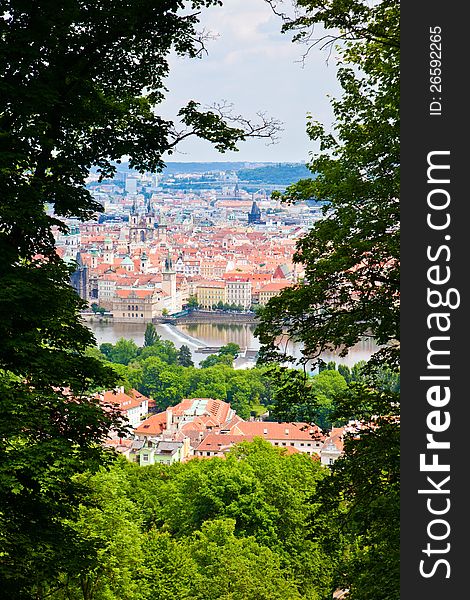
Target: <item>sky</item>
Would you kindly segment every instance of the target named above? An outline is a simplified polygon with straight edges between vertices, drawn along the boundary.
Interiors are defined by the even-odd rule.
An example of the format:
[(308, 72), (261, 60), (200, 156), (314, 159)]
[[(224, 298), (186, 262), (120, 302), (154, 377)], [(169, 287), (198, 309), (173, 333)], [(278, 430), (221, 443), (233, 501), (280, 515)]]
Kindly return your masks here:
[(292, 43), (290, 34), (280, 34), (282, 23), (264, 0), (225, 0), (223, 6), (204, 9), (200, 25), (218, 36), (206, 43), (208, 54), (201, 59), (172, 58), (170, 75), (167, 80), (169, 94), (159, 113), (166, 118), (174, 118), (178, 109), (192, 99), (206, 106), (225, 100), (233, 104), (235, 112), (254, 119), (260, 110), (281, 121), (284, 128), (276, 145), (266, 145), (266, 140), (249, 140), (239, 145), (239, 152), (219, 153), (207, 142), (193, 138), (184, 142), (171, 157), (165, 156), (166, 160), (181, 162), (232, 161), (257, 162), (306, 162), (310, 151), (317, 150), (306, 134), (307, 113), (328, 126), (333, 121), (328, 95), (339, 96), (334, 56), (329, 56), (328, 50), (312, 49), (302, 67), (301, 57), (306, 48)]

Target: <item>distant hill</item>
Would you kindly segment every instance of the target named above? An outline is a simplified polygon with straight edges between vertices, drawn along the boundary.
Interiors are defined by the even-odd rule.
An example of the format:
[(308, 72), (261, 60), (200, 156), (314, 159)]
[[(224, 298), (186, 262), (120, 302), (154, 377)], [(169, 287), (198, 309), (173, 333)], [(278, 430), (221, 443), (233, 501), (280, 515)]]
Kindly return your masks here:
[[(167, 162), (164, 170), (164, 174), (195, 173), (201, 173), (213, 171), (238, 171), (245, 168), (250, 168), (253, 163), (239, 162), (189, 162), (185, 163), (171, 162)], [(264, 165), (268, 163), (260, 163)]]
[[(246, 161), (232, 162), (225, 162), (221, 161), (219, 162), (167, 162), (163, 174), (168, 175), (191, 173), (203, 173), (213, 171), (236, 171), (274, 165), (277, 163), (263, 162), (255, 163)], [(114, 163), (118, 172), (133, 172), (126, 161), (118, 164)], [(95, 167), (92, 171), (96, 171)]]
[(257, 167), (248, 169), (244, 168), (237, 171), (237, 175), (240, 182), (246, 182), (255, 183), (261, 185), (266, 184), (289, 185), (301, 179), (313, 177), (311, 173), (304, 164), (286, 163), (278, 163), (265, 166)]
[[(300, 179), (311, 178), (312, 174), (303, 163), (240, 162), (168, 162), (162, 174), (160, 185), (162, 189), (184, 189), (188, 191), (193, 191), (210, 187), (216, 189), (235, 184), (233, 182), (237, 177), (242, 188), (250, 192), (260, 189), (278, 189), (282, 191), (289, 185), (296, 182)], [(129, 164), (124, 162), (116, 165), (117, 172), (116, 179), (121, 180), (124, 174), (131, 174), (136, 172), (129, 168)], [(169, 182), (166, 179), (194, 173), (194, 178), (187, 178), (183, 181), (178, 180)], [(229, 173), (233, 173), (235, 177), (229, 183), (225, 176), (219, 177), (217, 173)], [(91, 170), (96, 172), (96, 168)]]

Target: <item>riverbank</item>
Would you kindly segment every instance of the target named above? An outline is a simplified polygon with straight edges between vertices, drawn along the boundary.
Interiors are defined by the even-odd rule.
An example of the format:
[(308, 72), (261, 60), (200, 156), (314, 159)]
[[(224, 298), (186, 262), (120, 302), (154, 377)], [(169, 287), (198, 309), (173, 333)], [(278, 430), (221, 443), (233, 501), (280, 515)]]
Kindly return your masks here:
[[(242, 350), (249, 349), (257, 352), (260, 346), (259, 341), (254, 335), (255, 325), (248, 323), (228, 321), (216, 323), (207, 321), (201, 322), (192, 322), (185, 324), (172, 325), (168, 323), (155, 325), (157, 332), (162, 339), (172, 341), (178, 349), (184, 344), (190, 348), (193, 362), (197, 365), (207, 356), (197, 351), (200, 347), (219, 347), (231, 342), (238, 344)], [(146, 323), (115, 323), (95, 320), (87, 324), (95, 336), (98, 346), (102, 343), (107, 342), (115, 344), (120, 338), (133, 339), (138, 346), (143, 346)], [(370, 338), (364, 338), (350, 349), (345, 357), (339, 356), (340, 351), (323, 353), (321, 357), (325, 362), (333, 361), (339, 364), (344, 364), (350, 367), (362, 360), (367, 361), (378, 348), (374, 340)], [(250, 356), (236, 359), (236, 368), (248, 368), (256, 363)], [(301, 345), (289, 343), (287, 348), (290, 354), (298, 358), (301, 357)]]
[(256, 325), (258, 322), (258, 318), (254, 312), (247, 312), (243, 313), (220, 311), (209, 311), (195, 310), (184, 315), (173, 318), (171, 317), (162, 317), (154, 320), (154, 323), (165, 323), (175, 325), (182, 325), (196, 323), (206, 323), (208, 322), (216, 324), (221, 323), (239, 323)]

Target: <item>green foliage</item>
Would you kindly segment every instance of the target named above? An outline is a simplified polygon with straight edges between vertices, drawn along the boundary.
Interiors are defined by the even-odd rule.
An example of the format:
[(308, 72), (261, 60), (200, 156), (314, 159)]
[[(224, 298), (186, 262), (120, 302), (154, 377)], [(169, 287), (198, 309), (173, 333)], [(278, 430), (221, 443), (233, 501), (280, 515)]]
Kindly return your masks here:
[[(132, 361), (126, 365), (112, 362), (111, 367), (119, 377), (119, 383), (127, 389), (134, 388), (154, 399), (158, 408), (162, 410), (181, 401), (184, 397), (211, 397), (230, 402), (232, 406), (242, 418), (249, 419), (251, 411), (264, 412), (271, 403), (275, 386), (275, 382), (267, 377), (264, 368), (243, 369), (239, 370), (233, 369), (234, 355), (230, 352), (239, 352), (238, 344), (229, 343), (216, 355), (210, 355), (200, 363), (200, 368), (194, 368), (189, 349), (184, 344), (179, 351), (171, 341), (162, 340), (149, 347), (137, 348), (131, 345), (132, 353), (124, 355)], [(115, 345), (103, 343), (100, 347), (102, 359), (113, 361), (116, 357), (120, 359), (124, 356), (122, 342)]]
[(192, 554), (202, 576), (198, 581), (196, 597), (202, 600), (230, 600), (236, 598), (250, 600), (301, 600), (301, 596), (293, 580), (282, 570), (280, 558), (269, 548), (260, 544), (253, 538), (239, 538), (234, 535), (235, 519), (220, 520), (204, 522), (200, 532), (196, 532), (195, 538), (190, 547)]
[(230, 342), (229, 343), (223, 346), (219, 349), (219, 355), (231, 355), (235, 358), (237, 357), (240, 351), (240, 347), (237, 343)]
[(319, 600), (332, 596), (332, 562), (326, 558), (319, 543), (308, 539), (308, 522), (314, 518), (315, 506), (308, 501), (329, 474), (328, 470), (306, 455), (287, 456), (285, 452), (260, 439), (233, 448), (226, 459), (196, 460), (170, 466), (155, 465), (143, 468), (119, 459), (109, 471), (75, 477), (74, 482), (82, 487), (82, 503), (73, 519), (67, 518), (67, 527), (83, 540), (67, 570), (62, 570), (57, 581), (41, 590), (42, 595), (53, 600), (117, 600), (121, 598), (140, 600), (194, 599), (199, 600), (276, 600)]
[[(308, 126), (309, 137), (319, 143), (320, 149), (308, 166), (316, 178), (302, 180), (287, 189), (283, 200), (292, 201), (316, 198), (326, 201), (324, 215), (298, 243), (294, 260), (305, 265), (306, 282), (285, 290), (265, 306), (257, 332), (262, 344), (262, 354), (268, 358), (278, 355), (276, 341), (282, 333), (303, 343), (305, 360), (317, 357), (326, 349), (340, 348), (345, 352), (364, 335), (373, 335), (378, 344), (396, 343), (399, 338), (399, 8), (397, 0), (383, 0), (370, 6), (366, 2), (327, 0), (302, 0), (298, 5), (302, 16), (283, 27), (296, 31), (298, 40), (307, 37), (315, 23), (324, 22), (326, 26), (340, 28), (345, 43), (339, 51), (342, 61), (337, 75), (343, 88), (343, 97), (332, 102), (335, 120), (333, 133), (329, 133), (311, 117)], [(377, 355), (396, 364), (399, 349), (393, 345)]]
[(352, 435), (345, 438), (345, 455), (334, 463), (331, 477), (321, 483), (318, 491), (319, 507), (318, 523), (328, 523), (321, 532), (326, 548), (336, 545), (340, 535), (344, 551), (338, 567), (337, 585), (350, 589), (351, 599), (365, 599), (396, 600), (399, 596), (400, 500), (399, 491), (400, 459), (399, 397), (396, 393), (375, 389), (365, 384), (354, 384), (337, 405), (336, 416), (342, 419), (356, 418), (363, 423), (359, 436)]
[[(364, 336), (373, 336), (381, 348), (368, 364), (351, 369), (326, 367), (317, 377), (320, 385), (302, 373), (280, 369), (280, 385), (276, 393), (276, 412), (282, 415), (327, 417), (333, 423), (356, 419), (362, 423), (360, 434), (345, 439), (345, 454), (333, 464), (331, 477), (324, 480), (317, 490), (318, 511), (312, 521), (313, 535), (321, 539), (325, 552), (340, 559), (335, 566), (335, 587), (347, 589), (350, 600), (397, 600), (399, 596), (399, 398), (395, 392), (399, 389), (399, 51), (399, 3), (395, 0), (383, 0), (372, 4), (359, 0), (298, 0), (296, 18), (284, 22), (283, 31), (294, 31), (294, 39), (310, 43), (313, 28), (319, 23), (340, 33), (338, 78), (343, 90), (343, 97), (332, 102), (335, 121), (331, 133), (310, 116), (307, 133), (320, 147), (308, 166), (315, 178), (304, 179), (288, 187), (282, 199), (289, 202), (316, 198), (324, 202), (324, 215), (298, 243), (294, 260), (305, 267), (306, 279), (272, 299), (261, 312), (257, 330), (262, 346), (260, 354), (263, 360), (281, 362), (295, 359), (279, 355), (278, 346), (280, 337), (293, 339), (303, 345), (302, 365), (317, 358), (325, 349), (339, 350), (341, 356)], [(331, 385), (339, 375), (342, 381), (332, 403), (328, 404)], [(317, 415), (321, 400), (329, 414)]]
[(187, 367), (194, 366), (194, 364), (192, 360), (192, 357), (191, 352), (188, 346), (183, 344), (180, 348), (178, 352), (177, 361), (180, 366)]
[[(193, 100), (180, 113), (188, 129), (179, 136), (172, 122), (162, 119), (154, 108), (163, 100), (170, 52), (193, 59), (203, 51), (203, 43), (197, 32), (200, 9), (219, 4), (218, 0), (169, 1), (137, 0), (103, 0), (57, 3), (46, 0), (32, 3), (8, 0), (2, 3), (0, 50), (0, 281), (0, 364), (2, 400), (0, 446), (1, 490), (3, 537), (7, 540), (0, 572), (3, 593), (12, 598), (40, 597), (43, 578), (51, 578), (63, 560), (66, 538), (56, 516), (75, 509), (80, 498), (70, 481), (72, 473), (95, 468), (104, 459), (101, 444), (110, 427), (119, 427), (116, 415), (105, 411), (86, 395), (98, 388), (115, 387), (115, 370), (85, 351), (94, 343), (92, 334), (77, 316), (86, 306), (69, 285), (71, 271), (57, 255), (52, 228), (65, 232), (65, 217), (90, 218), (103, 209), (84, 185), (91, 167), (96, 166), (101, 178), (111, 177), (123, 155), (129, 155), (129, 165), (141, 172), (162, 169), (162, 153), (170, 153), (181, 138), (198, 134), (215, 143), (219, 150), (233, 149), (236, 141), (274, 131), (265, 119), (258, 130), (245, 123), (241, 127), (228, 125), (223, 116), (200, 110)], [(132, 360), (135, 349), (123, 342), (114, 361), (126, 365)], [(75, 399), (61, 393), (68, 388)]]
[[(175, 465), (163, 472), (160, 467), (149, 467), (136, 473), (134, 496), (148, 512), (147, 526), (158, 531), (164, 531), (174, 540), (188, 548), (188, 538), (202, 542), (189, 545), (201, 576), (198, 599), (225, 597), (230, 581), (235, 598), (254, 597), (255, 591), (264, 598), (278, 597), (320, 599), (331, 589), (331, 566), (317, 543), (308, 540), (306, 525), (313, 514), (313, 508), (305, 500), (314, 495), (317, 485), (327, 474), (326, 470), (306, 455), (285, 456), (283, 452), (260, 439), (234, 447), (225, 459), (193, 460), (183, 465)], [(265, 570), (277, 585), (272, 588), (261, 573)], [(259, 585), (262, 581), (267, 591), (263, 593)], [(252, 552), (262, 559), (261, 563), (254, 559)], [(231, 574), (230, 579), (223, 575), (222, 569)], [(172, 544), (172, 554), (176, 556), (175, 544)], [(247, 596), (243, 595), (243, 589), (251, 590)], [(154, 481), (154, 477), (160, 478), (160, 484)], [(249, 584), (246, 576), (240, 573), (249, 573)], [(176, 564), (169, 569), (174, 572)], [(210, 589), (218, 590), (212, 595)]]
[(94, 314), (98, 314), (105, 315), (103, 314), (107, 311), (106, 310), (105, 308), (100, 306), (96, 303), (92, 303), (91, 306), (91, 308)]
[(196, 309), (199, 307), (199, 303), (196, 297), (195, 296), (191, 296), (188, 298), (187, 307), (189, 309)]
[(143, 544), (145, 556), (145, 569), (141, 578), (142, 583), (148, 591), (146, 597), (150, 600), (166, 600), (170, 598), (181, 600), (194, 600), (198, 583), (200, 578), (197, 565), (189, 551), (189, 544), (180, 542), (167, 533), (153, 530), (143, 535)]
[(141, 392), (155, 400), (158, 408), (162, 410), (181, 401), (184, 395), (183, 367), (174, 364), (170, 365), (156, 356), (151, 356), (141, 361), (142, 377), (138, 388)]
[(234, 358), (234, 356), (230, 354), (225, 354), (221, 355), (217, 354), (211, 354), (205, 359), (200, 362), (200, 367), (203, 368), (213, 367), (214, 366), (220, 364), (228, 366), (232, 366)]
[(141, 361), (151, 356), (156, 356), (161, 360), (169, 364), (177, 364), (178, 351), (172, 341), (158, 339), (153, 345), (145, 347), (139, 351), (138, 355), (139, 361)]
[(326, 370), (321, 372), (312, 379), (311, 386), (311, 392), (316, 400), (317, 408), (315, 412), (313, 421), (322, 429), (330, 429), (333, 424), (331, 416), (334, 411), (335, 404), (338, 398), (346, 391), (347, 387), (345, 379), (339, 372), (331, 370)]
[(329, 430), (334, 425), (341, 425), (338, 421), (333, 418), (337, 402), (346, 391), (348, 386), (344, 378), (338, 371), (329, 369), (321, 371), (318, 375), (310, 376), (302, 371), (289, 369), (282, 367), (268, 371), (271, 378), (275, 381), (272, 416), (281, 421), (295, 421), (316, 423), (321, 429)]
[(239, 180), (261, 184), (259, 185), (267, 184), (290, 185), (302, 178), (309, 177), (309, 172), (304, 164), (286, 164), (278, 163), (278, 164), (261, 167), (240, 169), (237, 173)]
[(127, 365), (137, 357), (139, 350), (134, 340), (130, 339), (120, 338), (114, 346), (108, 343), (103, 344), (100, 346), (100, 350), (106, 357), (111, 362)]
[(158, 335), (155, 327), (152, 323), (148, 323), (146, 327), (145, 333), (144, 336), (144, 346), (146, 347), (154, 345), (156, 342), (160, 340), (160, 336)]
[(89, 541), (97, 551), (93, 555), (77, 557), (77, 563), (82, 567), (76, 574), (66, 573), (61, 578), (62, 588), (65, 598), (76, 597), (85, 600), (92, 600), (125, 598), (131, 600), (144, 600), (145, 594), (135, 575), (142, 569), (144, 556), (141, 532), (141, 514), (139, 509), (128, 497), (129, 483), (122, 469), (114, 469), (108, 472), (101, 471), (92, 477), (82, 475), (81, 482), (88, 490), (86, 501), (80, 506), (78, 514), (69, 524), (79, 537)]

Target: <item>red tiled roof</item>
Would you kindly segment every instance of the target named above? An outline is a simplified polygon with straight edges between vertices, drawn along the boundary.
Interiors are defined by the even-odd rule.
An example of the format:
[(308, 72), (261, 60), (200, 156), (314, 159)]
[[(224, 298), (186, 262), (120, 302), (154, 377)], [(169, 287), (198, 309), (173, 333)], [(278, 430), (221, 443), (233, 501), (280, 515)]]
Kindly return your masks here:
[(158, 435), (162, 433), (166, 428), (167, 418), (166, 412), (162, 412), (154, 415), (143, 421), (135, 430), (135, 434), (148, 435)]
[[(227, 419), (230, 412), (230, 404), (223, 401), (210, 398), (187, 398), (171, 408), (174, 416), (181, 416), (193, 414), (192, 408), (194, 407), (194, 412), (199, 419), (210, 426), (213, 424), (215, 426), (225, 422)], [(207, 417), (211, 418), (211, 424), (209, 424)]]
[(222, 452), (227, 450), (235, 444), (245, 441), (251, 441), (253, 436), (223, 434), (209, 433), (195, 450), (198, 452)]
[(333, 428), (330, 433), (328, 437), (324, 440), (324, 448), (331, 443), (334, 445), (339, 452), (343, 452), (344, 442), (344, 436), (345, 430), (344, 426), (339, 428)]
[(241, 422), (236, 426), (243, 434), (262, 437), (269, 440), (305, 440), (310, 441), (314, 438), (324, 442), (325, 437), (317, 426), (306, 423), (282, 423), (262, 421), (252, 421), (250, 422)]
[(106, 391), (102, 394), (97, 395), (101, 402), (114, 405), (122, 412), (126, 412), (131, 409), (141, 405), (144, 400), (149, 400), (135, 389), (131, 389), (128, 395), (122, 391)]
[(284, 288), (289, 287), (293, 284), (287, 281), (283, 282), (271, 282), (264, 286), (260, 289), (260, 292), (279, 292), (284, 289)]

